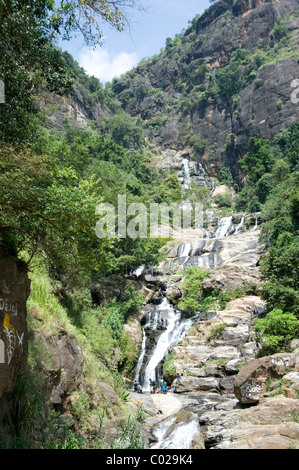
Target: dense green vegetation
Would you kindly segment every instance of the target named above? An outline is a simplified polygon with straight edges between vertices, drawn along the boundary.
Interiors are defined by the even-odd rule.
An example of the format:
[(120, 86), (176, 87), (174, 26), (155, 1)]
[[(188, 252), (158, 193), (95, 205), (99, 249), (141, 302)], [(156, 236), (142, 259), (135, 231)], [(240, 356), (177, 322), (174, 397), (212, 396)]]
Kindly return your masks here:
[[(31, 292), (28, 302), (29, 354), (26, 368), (19, 378), (14, 392), (10, 399), (10, 415), (4, 414), (4, 423), (9, 437), (0, 444), (0, 448), (30, 448), (33, 430), (41, 436), (40, 443), (45, 449), (107, 448), (107, 426), (112, 418), (120, 429), (114, 441), (120, 439), (124, 448), (140, 448), (142, 442), (138, 422), (142, 417), (141, 411), (134, 417), (130, 417), (125, 407), (127, 395), (123, 388), (123, 382), (119, 372), (129, 373), (137, 354), (136, 346), (122, 330), (122, 326), (127, 317), (141, 308), (143, 297), (133, 287), (124, 293), (122, 302), (111, 301), (104, 309), (92, 308), (89, 295), (82, 296), (82, 292), (76, 292), (63, 308), (53, 291), (53, 281), (49, 276), (44, 266), (34, 267), (31, 277)], [(71, 406), (65, 420), (61, 416), (60, 410), (50, 406), (48, 392), (49, 370), (45, 364), (51, 368), (46, 338), (50, 335), (58, 341), (61, 331), (68, 332), (81, 342), (84, 362), (84, 378), (78, 378), (78, 383), (71, 396)], [(103, 382), (110, 385), (118, 396), (119, 404), (112, 403), (99, 386)]]
[(262, 241), (268, 246), (269, 252), (260, 264), (264, 280), (262, 296), (267, 302), (269, 312), (265, 319), (255, 320), (259, 333), (264, 332), (265, 343), (262, 352), (273, 352), (289, 348), (289, 340), (296, 337), (298, 333), (297, 327), (299, 315), (299, 300), (298, 291), (299, 285), (298, 270), (299, 248), (299, 193), (298, 186), (299, 180), (298, 165), (299, 143), (299, 125), (296, 123), (280, 133), (270, 142), (266, 140), (254, 138), (250, 139), (250, 151), (239, 163), (242, 170), (247, 178), (247, 184), (237, 196), (237, 208), (241, 210), (262, 212), (262, 217), (265, 222), (262, 229)]
[[(130, 284), (119, 297), (109, 298), (105, 306), (91, 303), (90, 286), (109, 277), (124, 276), (140, 266), (156, 266), (163, 257), (164, 239), (118, 237), (99, 239), (95, 232), (98, 204), (105, 202), (117, 207), (119, 195), (126, 196), (126, 204), (178, 203), (184, 200), (203, 203), (208, 208), (209, 189), (195, 185), (183, 192), (176, 172), (157, 171), (150, 162), (156, 150), (150, 141), (172, 115), (188, 119), (180, 142), (193, 150), (192, 158), (196, 161), (219, 150), (217, 141), (208, 149), (207, 142), (194, 132), (193, 123), (203, 118), (208, 100), (215, 100), (226, 113), (238, 116), (240, 92), (250, 83), (257, 90), (265, 84), (258, 74), (262, 66), (297, 53), (287, 44), (291, 34), (283, 22), (277, 19), (267, 41), (253, 52), (240, 47), (232, 52), (225, 67), (208, 67), (204, 64), (197, 65), (186, 78), (169, 84), (169, 89), (151, 85), (152, 67), (162, 68), (188, 54), (193, 46), (198, 49), (210, 38), (196, 33), (196, 16), (186, 37), (184, 31), (173, 39), (167, 37), (165, 48), (160, 55), (141, 62), (138, 71), (123, 77), (126, 87), (117, 102), (114, 94), (120, 81), (116, 80), (104, 87), (96, 77), (89, 77), (67, 52), (62, 53), (53, 43), (61, 33), (68, 39), (79, 30), (89, 44), (97, 44), (101, 37), (100, 18), (120, 31), (126, 20), (118, 6), (139, 6), (136, 0), (109, 2), (105, 0), (74, 2), (3, 0), (0, 4), (0, 78), (5, 84), (5, 103), (0, 105), (0, 243), (9, 253), (25, 260), (30, 267), (31, 293), (28, 301), (29, 359), (9, 404), (13, 414), (5, 420), (9, 437), (3, 447), (28, 448), (34, 432), (41, 432), (40, 443), (46, 448), (102, 448), (106, 446), (106, 424), (111, 418), (119, 427), (119, 433), (110, 444), (111, 448), (141, 448), (143, 444), (138, 423), (144, 416), (142, 410), (132, 419), (124, 405), (127, 397), (122, 376), (132, 376), (138, 353), (134, 340), (125, 332), (124, 325), (141, 310), (145, 298)], [(269, 252), (260, 262), (263, 279), (261, 295), (268, 302), (265, 318), (255, 320), (261, 355), (289, 350), (291, 340), (299, 335), (299, 282), (298, 278), (299, 238), (298, 230), (299, 198), (298, 180), (299, 124), (295, 123), (270, 141), (252, 137), (249, 141), (249, 152), (238, 162), (244, 183), (234, 203), (230, 190), (213, 200), (223, 212), (260, 212), (264, 222), (261, 239)], [(61, 331), (74, 335), (83, 346), (84, 362), (83, 379), (71, 396), (70, 415), (65, 419), (48, 403), (47, 386), (49, 374), (44, 365), (47, 360), (46, 336), (58, 337)], [(62, 130), (45, 128), (45, 111), (40, 106), (40, 97), (50, 93), (61, 96), (81, 96), (86, 107), (96, 113), (98, 105), (106, 108), (109, 116), (100, 122), (90, 121), (85, 130), (77, 130), (66, 120)], [(213, 291), (203, 294), (203, 282), (209, 271), (197, 268), (188, 268), (184, 271), (183, 294), (177, 308), (192, 314), (214, 308), (225, 308), (226, 302), (255, 292), (256, 286), (244, 285), (232, 292)], [(111, 404), (104, 394), (97, 396), (100, 382), (111, 385), (119, 402)], [(222, 165), (220, 183), (239, 189), (228, 166)], [(176, 375), (170, 353), (162, 370), (170, 382)], [(125, 112), (135, 101), (140, 108), (136, 119)], [(228, 154), (234, 146), (234, 133), (226, 137), (225, 150)], [(225, 324), (210, 333), (209, 342), (220, 335)], [(284, 103), (278, 100), (277, 109), (281, 109)], [(147, 106), (142, 102), (153, 97)], [(98, 434), (90, 433), (97, 426)]]
[[(53, 39), (63, 31), (69, 36), (84, 25), (84, 35), (87, 42), (95, 41), (94, 32), (98, 33), (91, 15), (99, 15), (120, 30), (124, 18), (117, 9), (123, 0), (115, 2), (106, 9), (107, 1), (55, 3), (50, 1), (24, 3), (18, 0), (0, 2), (1, 23), (0, 28), (0, 77), (5, 84), (5, 103), (0, 105), (0, 177), (1, 183), (0, 242), (7, 252), (25, 260), (30, 267), (31, 293), (28, 301), (29, 353), (27, 367), (21, 376), (9, 404), (11, 415), (3, 416), (7, 434), (0, 446), (15, 448), (27, 448), (31, 446), (34, 433), (38, 432), (40, 445), (46, 448), (99, 448), (107, 446), (107, 430), (105, 426), (111, 419), (119, 428), (118, 444), (128, 448), (143, 447), (137, 423), (142, 417), (139, 413), (132, 419), (124, 405), (128, 394), (124, 391), (122, 374), (130, 375), (137, 358), (136, 345), (123, 330), (124, 323), (141, 308), (145, 298), (131, 286), (124, 291), (120, 299), (112, 299), (103, 307), (91, 305), (90, 289), (91, 282), (98, 282), (108, 275), (123, 274), (142, 265), (156, 264), (161, 257), (160, 249), (164, 241), (157, 239), (99, 239), (95, 232), (97, 220), (96, 207), (103, 201), (116, 205), (118, 193), (127, 196), (127, 203), (142, 202), (149, 204), (155, 200), (154, 185), (161, 188), (159, 199), (164, 200), (164, 175), (154, 170), (150, 164), (150, 149), (145, 144), (140, 124), (123, 113), (110, 91), (109, 85), (104, 89), (98, 79), (87, 76), (69, 54), (63, 53), (53, 45)], [(58, 336), (60, 331), (75, 336), (83, 346), (84, 364), (82, 379), (74, 393), (67, 420), (60, 419), (61, 411), (49, 405), (46, 336)], [(44, 111), (39, 105), (39, 94), (53, 92), (57, 95), (75, 94), (79, 91), (87, 106), (94, 109), (98, 103), (104, 104), (114, 115), (98, 126), (92, 121), (85, 131), (74, 130), (66, 121), (63, 130), (49, 130), (44, 127)], [(113, 405), (99, 390), (101, 381), (109, 385), (116, 394), (116, 401)], [(97, 427), (100, 432), (93, 436), (89, 431)], [(124, 6), (134, 6), (138, 3), (133, 0)]]

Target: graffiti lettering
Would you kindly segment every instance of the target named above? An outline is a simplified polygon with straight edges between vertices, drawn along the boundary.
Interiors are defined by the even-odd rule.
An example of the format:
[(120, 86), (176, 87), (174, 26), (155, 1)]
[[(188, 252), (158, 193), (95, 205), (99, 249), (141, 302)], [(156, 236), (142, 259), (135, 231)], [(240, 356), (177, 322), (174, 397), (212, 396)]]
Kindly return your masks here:
[(0, 311), (6, 310), (5, 311), (6, 313), (10, 312), (14, 315), (17, 315), (18, 313), (18, 306), (16, 301), (13, 301), (9, 299), (1, 298), (0, 299)]

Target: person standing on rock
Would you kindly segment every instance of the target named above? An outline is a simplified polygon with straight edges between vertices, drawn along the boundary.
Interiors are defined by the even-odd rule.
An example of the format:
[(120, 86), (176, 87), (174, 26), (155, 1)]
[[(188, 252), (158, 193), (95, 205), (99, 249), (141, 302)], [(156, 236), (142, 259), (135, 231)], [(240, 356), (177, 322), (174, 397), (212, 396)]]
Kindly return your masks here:
[(177, 374), (177, 384), (180, 384), (181, 375), (178, 373)]

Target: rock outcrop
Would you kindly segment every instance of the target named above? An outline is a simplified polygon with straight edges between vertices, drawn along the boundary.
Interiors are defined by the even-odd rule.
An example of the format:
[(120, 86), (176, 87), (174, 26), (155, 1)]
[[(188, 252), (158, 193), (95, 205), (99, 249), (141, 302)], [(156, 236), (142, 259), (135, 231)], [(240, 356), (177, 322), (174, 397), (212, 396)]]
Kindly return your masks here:
[(100, 123), (107, 117), (111, 116), (113, 113), (106, 105), (99, 102), (92, 106), (87, 102), (78, 86), (74, 86), (73, 89), (72, 94), (64, 97), (58, 96), (53, 93), (45, 92), (39, 96), (40, 105), (44, 112), (47, 128), (56, 128), (60, 130), (65, 129), (66, 122), (77, 130), (85, 130), (91, 120)]
[(51, 335), (43, 339), (48, 355), (48, 360), (43, 364), (48, 375), (48, 384), (50, 395), (50, 402), (55, 405), (64, 405), (66, 400), (71, 393), (78, 387), (78, 383), (81, 377), (83, 362), (83, 357), (82, 346), (75, 336), (61, 330), (58, 336)]
[(299, 423), (294, 420), (298, 417), (299, 409), (299, 400), (287, 398), (283, 396), (275, 396), (277, 397), (263, 399), (259, 405), (241, 409), (233, 402), (229, 410), (224, 410), (207, 412), (200, 416), (200, 422), (204, 435), (205, 444), (206, 448), (221, 449), (299, 449)]
[[(237, 376), (234, 385), (234, 392), (240, 403), (247, 404), (257, 403), (263, 397), (266, 392), (267, 382), (271, 379), (278, 379), (282, 377), (286, 383), (288, 381), (295, 383), (294, 394), (295, 398), (297, 395), (295, 390), (299, 383), (299, 354), (292, 354), (280, 353), (275, 355), (259, 358), (251, 361), (244, 365)], [(294, 371), (287, 374), (287, 373), (290, 369)]]
[(176, 387), (176, 393), (209, 393), (234, 394), (234, 382), (241, 367), (245, 362), (255, 358), (257, 350), (253, 326), (253, 319), (264, 311), (265, 303), (257, 296), (249, 296), (230, 301), (224, 310), (214, 312), (213, 318), (195, 323), (190, 331), (181, 344), (172, 348), (173, 362), (177, 370), (183, 374), (180, 383)]
[(29, 295), (30, 287), (30, 282), (27, 273), (27, 265), (14, 257), (7, 255), (1, 249), (0, 256), (0, 360), (0, 398), (7, 394), (11, 393), (14, 388), (18, 374), (22, 371), (26, 364), (28, 349), (28, 339), (26, 318), (27, 316), (26, 302)]
[[(172, 159), (171, 152), (183, 151), (187, 147), (193, 147), (192, 136), (200, 140), (201, 149), (198, 155), (199, 160), (210, 176), (219, 176), (223, 163), (228, 165), (236, 177), (239, 175), (236, 163), (248, 150), (248, 137), (255, 136), (269, 139), (299, 119), (299, 108), (291, 100), (292, 89), (291, 84), (299, 75), (299, 68), (297, 57), (299, 17), (295, 15), (299, 8), (296, 0), (281, 1), (275, 0), (222, 0), (216, 2), (188, 27), (182, 35), (168, 44), (163, 52), (147, 62), (141, 63), (131, 72), (115, 83), (114, 88), (117, 98), (121, 101), (126, 112), (143, 120), (148, 129), (148, 135), (156, 145), (162, 148), (166, 154), (166, 160)], [(230, 63), (233, 53), (238, 50), (242, 50), (249, 54), (264, 58), (236, 93), (216, 93), (214, 87), (218, 71)], [(276, 27), (279, 24), (283, 25), (283, 38), (279, 33)], [(228, 82), (240, 79), (229, 77)]]

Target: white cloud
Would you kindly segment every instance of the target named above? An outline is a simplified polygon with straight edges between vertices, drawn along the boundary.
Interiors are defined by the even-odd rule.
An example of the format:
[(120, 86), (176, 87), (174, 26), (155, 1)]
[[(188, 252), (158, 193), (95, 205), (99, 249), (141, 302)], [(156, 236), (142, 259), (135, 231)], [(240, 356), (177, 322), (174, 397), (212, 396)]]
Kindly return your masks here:
[(98, 48), (93, 50), (85, 48), (79, 54), (78, 61), (81, 67), (83, 67), (88, 74), (96, 76), (103, 83), (110, 81), (115, 77), (118, 77), (131, 69), (139, 63), (138, 55), (134, 53), (121, 52), (117, 54), (111, 54), (107, 49)]

